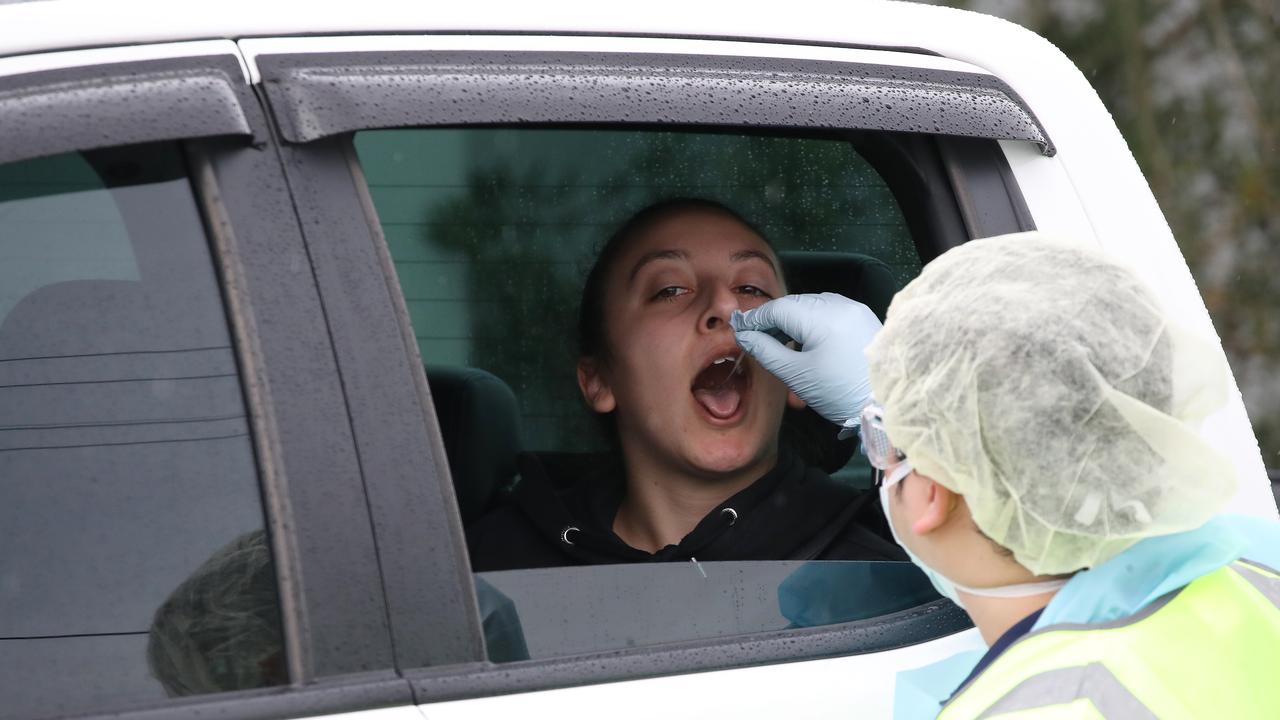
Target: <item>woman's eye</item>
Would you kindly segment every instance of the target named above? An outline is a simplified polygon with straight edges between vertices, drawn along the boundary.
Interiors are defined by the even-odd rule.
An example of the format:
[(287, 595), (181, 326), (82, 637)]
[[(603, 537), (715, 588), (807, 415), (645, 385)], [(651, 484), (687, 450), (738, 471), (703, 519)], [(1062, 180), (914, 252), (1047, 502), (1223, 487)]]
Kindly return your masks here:
[(678, 286), (669, 286), (661, 289), (653, 295), (652, 299), (657, 300), (673, 300), (677, 297), (688, 293), (689, 289)]
[(741, 294), (772, 299), (773, 297), (770, 293), (754, 285), (742, 285), (737, 288), (737, 291)]

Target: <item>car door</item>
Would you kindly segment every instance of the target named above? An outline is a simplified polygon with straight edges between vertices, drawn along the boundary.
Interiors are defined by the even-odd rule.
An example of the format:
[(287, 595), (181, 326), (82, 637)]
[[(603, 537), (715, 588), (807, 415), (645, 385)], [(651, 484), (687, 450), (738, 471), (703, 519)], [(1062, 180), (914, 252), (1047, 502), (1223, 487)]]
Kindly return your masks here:
[(202, 41), (0, 58), (0, 385), (0, 717), (27, 718), (105, 715), (116, 717), (281, 717), (383, 708), (378, 717), (416, 717), (410, 686), (397, 673), (362, 470), (320, 297), (272, 136), (233, 42)]
[[(508, 710), (539, 716), (606, 709), (613, 714), (693, 716), (725, 703), (751, 715), (889, 714), (895, 672), (980, 646), (962, 613), (945, 600), (910, 594), (922, 579), (908, 563), (729, 563), (571, 568), (472, 574), (461, 529), (475, 489), (452, 436), (523, 429), (519, 438), (490, 437), (478, 464), (520, 445), (551, 458), (585, 452), (574, 398), (547, 391), (562, 382), (543, 362), (563, 350), (562, 324), (583, 254), (612, 217), (602, 210), (611, 191), (654, 184), (664, 190), (749, 184), (760, 197), (793, 191), (802, 203), (831, 202), (832, 196), (818, 170), (840, 176), (838, 212), (824, 228), (848, 237), (831, 248), (816, 239), (795, 241), (800, 256), (871, 254), (903, 283), (936, 253), (970, 238), (1034, 228), (998, 140), (1052, 154), (1052, 143), (1010, 89), (978, 68), (919, 53), (821, 49), (748, 43), (610, 38), (430, 36), (245, 39), (239, 43), (267, 98), (331, 323), (339, 363), (348, 391), (376, 524), (388, 528), (378, 554), (387, 577), (388, 605), (399, 658), (423, 711), (432, 716), (484, 716)], [(514, 389), (517, 424), (493, 414), (475, 425), (442, 413), (432, 367), (456, 365), (493, 376)], [(891, 602), (816, 617), (788, 609), (795, 578), (821, 576), (833, 596), (884, 587)], [(727, 153), (749, 159), (699, 181), (686, 171)], [(426, 446), (406, 439), (385, 420), (402, 415), (434, 436)], [(773, 190), (749, 160), (754, 153), (786, 167)], [(649, 173), (622, 177), (593, 159), (625, 156)], [(374, 266), (385, 274), (378, 303), (364, 284)], [(835, 471), (864, 484), (870, 475), (856, 462)], [(815, 165), (787, 165), (789, 157), (818, 158)]]

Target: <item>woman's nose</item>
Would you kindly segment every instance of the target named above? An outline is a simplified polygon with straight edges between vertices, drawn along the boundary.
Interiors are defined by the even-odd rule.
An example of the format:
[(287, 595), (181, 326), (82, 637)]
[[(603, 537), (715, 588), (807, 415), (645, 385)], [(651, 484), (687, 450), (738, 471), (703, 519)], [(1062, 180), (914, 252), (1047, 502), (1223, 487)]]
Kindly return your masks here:
[(733, 310), (738, 309), (738, 298), (730, 288), (721, 288), (712, 294), (700, 320), (700, 328), (709, 331), (714, 331), (729, 327), (728, 321)]

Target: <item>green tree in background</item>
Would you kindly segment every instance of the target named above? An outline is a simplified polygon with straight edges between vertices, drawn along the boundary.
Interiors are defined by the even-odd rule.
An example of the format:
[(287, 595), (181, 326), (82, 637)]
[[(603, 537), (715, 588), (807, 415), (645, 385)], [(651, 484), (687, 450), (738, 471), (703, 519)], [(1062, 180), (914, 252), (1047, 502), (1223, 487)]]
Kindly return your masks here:
[(1228, 356), (1269, 468), (1280, 468), (1280, 220), (1275, 208), (1280, 182), (1280, 3), (1270, 0), (1062, 0), (1031, 2), (987, 0), (948, 0), (943, 4), (997, 15), (1031, 29), (1055, 44), (1076, 63), (1098, 92), (1128, 142), (1157, 199), (1190, 266)]

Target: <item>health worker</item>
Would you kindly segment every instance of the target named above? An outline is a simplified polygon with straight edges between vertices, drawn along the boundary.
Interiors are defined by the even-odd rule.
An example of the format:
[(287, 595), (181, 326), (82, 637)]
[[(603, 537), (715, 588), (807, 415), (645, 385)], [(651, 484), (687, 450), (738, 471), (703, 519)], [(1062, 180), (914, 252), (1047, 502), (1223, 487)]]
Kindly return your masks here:
[[(849, 430), (859, 426), (865, 453), (877, 471), (881, 504), (896, 538), (937, 589), (969, 613), (989, 650), (950, 672), (949, 689), (920, 693), (899, 673), (894, 716), (954, 718), (1280, 718), (1280, 522), (1221, 513), (1237, 487), (1233, 463), (1202, 440), (1197, 426), (1225, 403), (1231, 380), (1219, 345), (1179, 329), (1132, 270), (1075, 243), (1027, 233), (972, 241), (937, 258), (893, 299), (883, 329), (866, 307), (835, 294), (787, 296), (731, 318), (740, 346), (824, 416)], [(763, 332), (777, 327), (803, 348), (790, 349)]]

